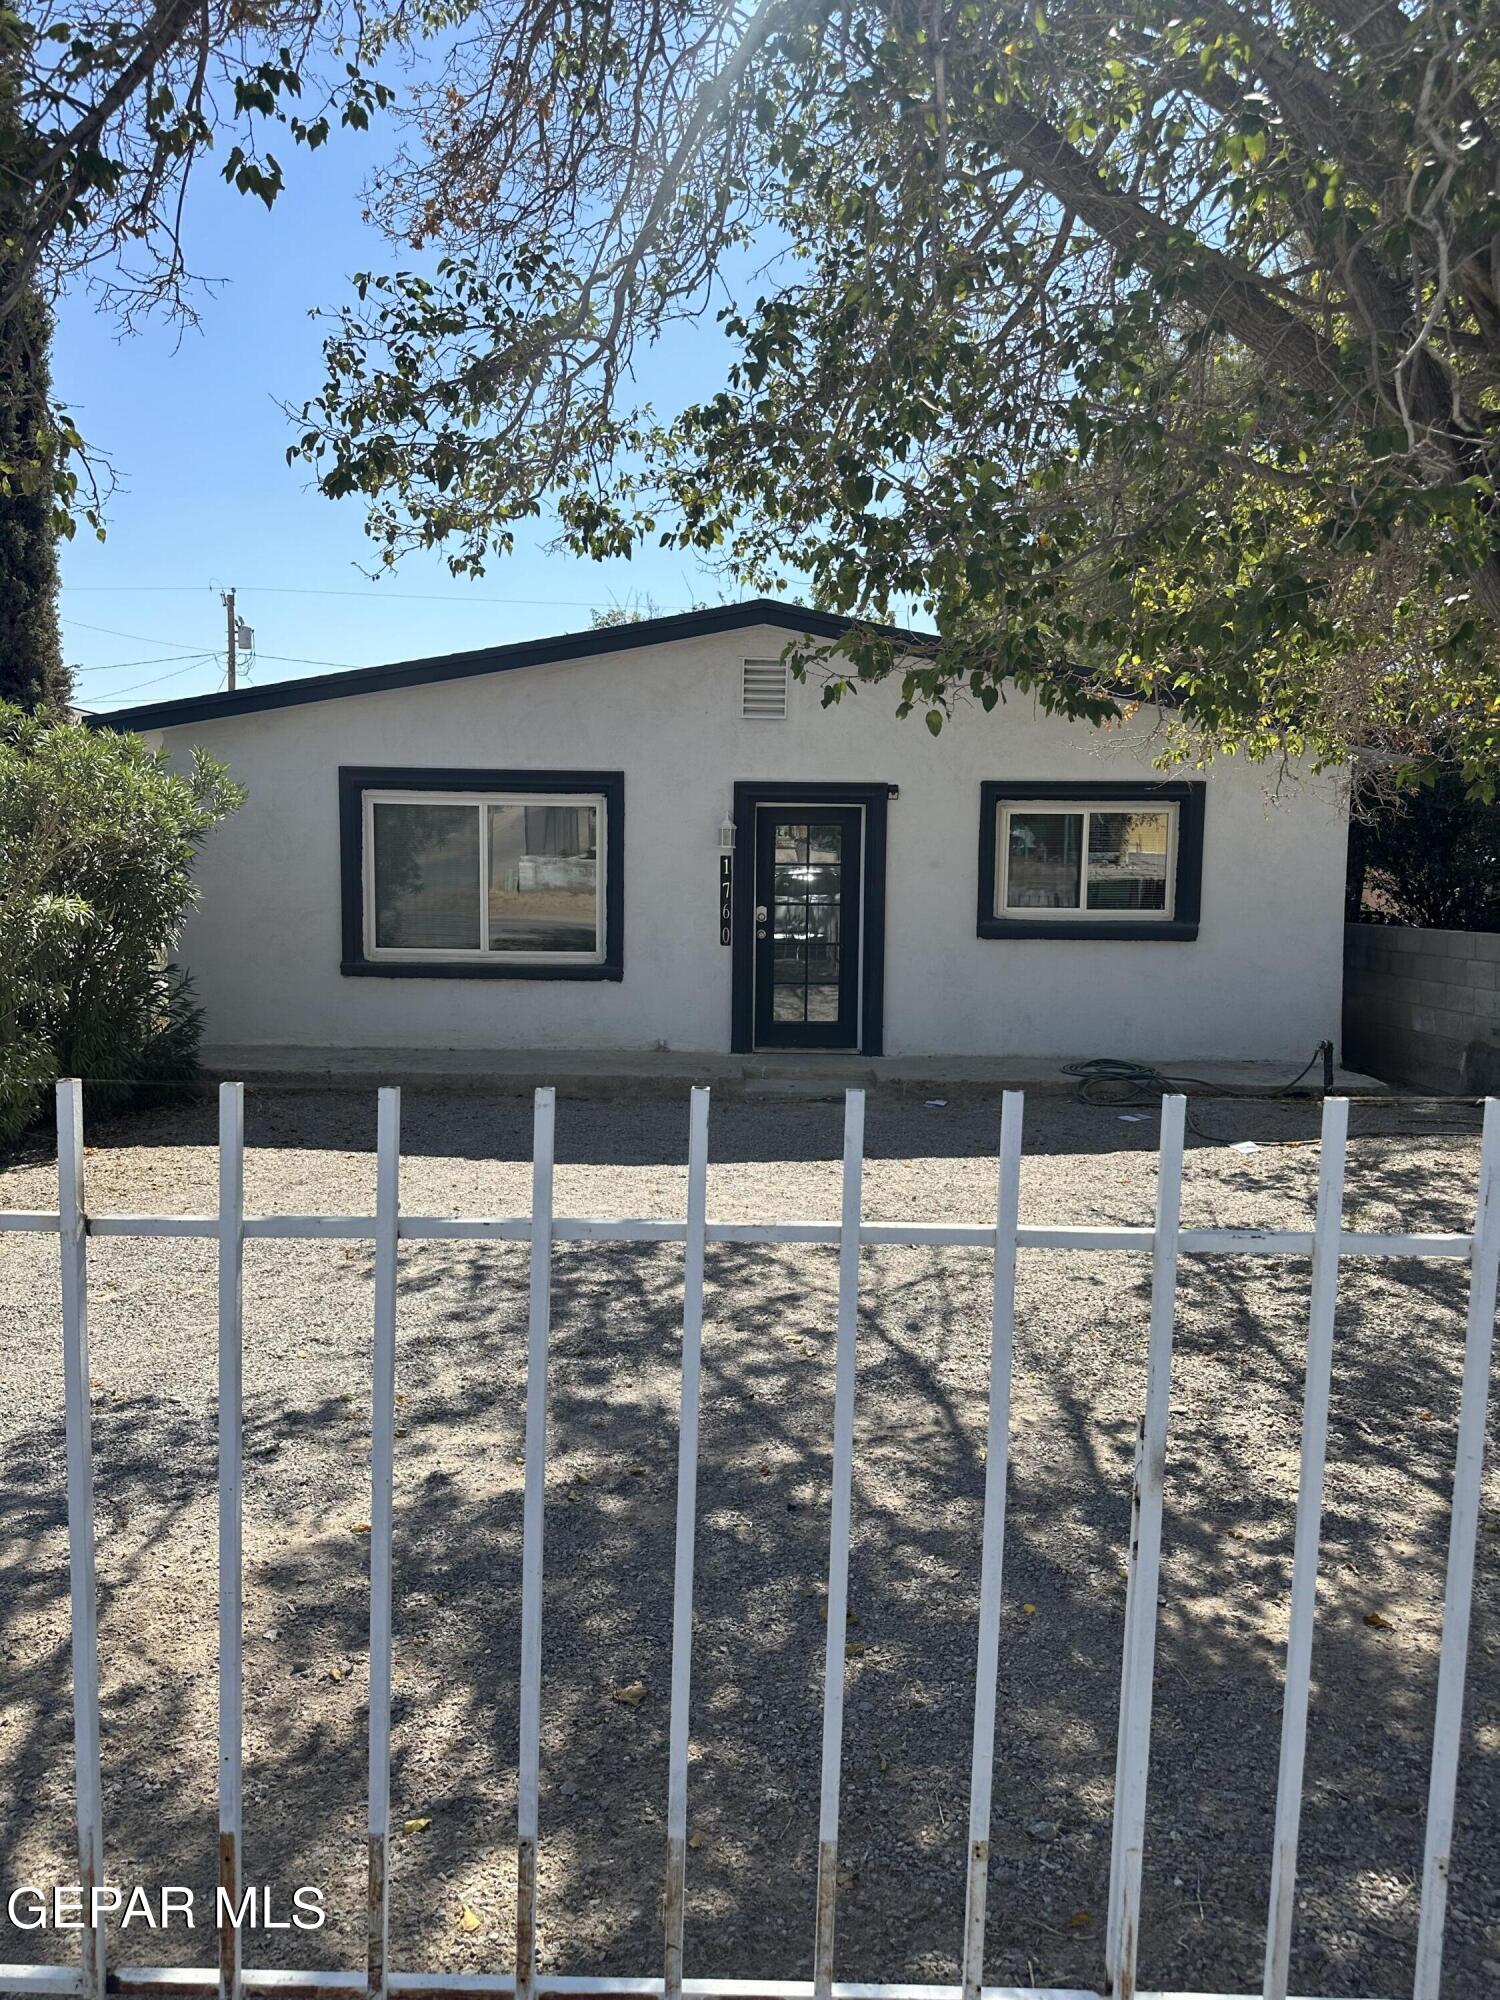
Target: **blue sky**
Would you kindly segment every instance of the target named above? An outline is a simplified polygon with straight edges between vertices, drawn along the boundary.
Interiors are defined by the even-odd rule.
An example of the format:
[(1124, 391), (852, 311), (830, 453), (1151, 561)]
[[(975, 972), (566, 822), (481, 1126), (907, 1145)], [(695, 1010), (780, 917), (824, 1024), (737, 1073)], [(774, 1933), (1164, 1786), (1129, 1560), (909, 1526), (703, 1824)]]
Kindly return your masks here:
[[(316, 156), (279, 148), (290, 183), (273, 211), (224, 187), (210, 163), (189, 192), (189, 264), (224, 285), (203, 299), (199, 330), (156, 325), (123, 340), (85, 294), (63, 303), (54, 350), (54, 384), (92, 442), (112, 459), (120, 479), (102, 545), (83, 530), (63, 552), (62, 632), (80, 703), (91, 709), (211, 691), (223, 682), (224, 616), (218, 591), (235, 585), (240, 614), (256, 631), (255, 683), (587, 627), (591, 608), (652, 598), (663, 611), (733, 594), (720, 577), (682, 554), (650, 551), (632, 563), (590, 564), (547, 552), (545, 523), (477, 583), (453, 580), (439, 555), (411, 555), (390, 580), (367, 582), (375, 547), (364, 538), (359, 501), (327, 502), (309, 488), (307, 468), (284, 463), (291, 429), (278, 404), (299, 402), (320, 384), (320, 333), (308, 310), (343, 302), (352, 271), (394, 266), (397, 255), (360, 217), (360, 183), (388, 135), (341, 135)], [(728, 352), (712, 317), (679, 330), (640, 366), (640, 393), (665, 409), (719, 385)]]

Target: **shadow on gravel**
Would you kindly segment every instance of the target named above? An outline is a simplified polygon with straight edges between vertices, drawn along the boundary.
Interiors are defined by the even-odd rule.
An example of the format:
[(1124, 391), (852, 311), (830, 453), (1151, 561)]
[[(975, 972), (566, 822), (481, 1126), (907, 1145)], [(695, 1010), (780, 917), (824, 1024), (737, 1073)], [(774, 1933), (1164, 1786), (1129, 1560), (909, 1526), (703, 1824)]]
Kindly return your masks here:
[[(530, 1161), (532, 1099), (479, 1088), (452, 1091), (408, 1087), (403, 1090), (403, 1156), (479, 1161)], [(651, 1165), (681, 1157), (685, 1144), (688, 1092), (686, 1087), (636, 1102), (559, 1101), (556, 1144), (558, 1164)], [(869, 1096), (866, 1128), (867, 1159), (964, 1159), (993, 1150), (999, 1122), (999, 1094), (957, 1093), (932, 1101)], [(842, 1154), (842, 1106), (836, 1102), (738, 1101), (727, 1097), (714, 1101), (712, 1155), (719, 1162), (839, 1161)], [(247, 1143), (250, 1147), (375, 1152), (375, 1091), (369, 1090), (290, 1091), (251, 1083), (245, 1089)], [(1098, 1106), (1038, 1093), (1028, 1097), (1028, 1155), (1156, 1152), (1158, 1127), (1155, 1101)], [(1312, 1099), (1193, 1098), (1189, 1148), (1317, 1135), (1320, 1109)], [(209, 1091), (155, 1109), (143, 1104), (131, 1116), (87, 1119), (90, 1147), (214, 1145), (217, 1135), (217, 1102)], [(1350, 1134), (1477, 1133), (1480, 1112), (1463, 1101), (1422, 1100), (1415, 1104), (1368, 1102), (1352, 1106)], [(40, 1131), (21, 1143), (14, 1160), (52, 1162), (54, 1140)]]
[[(700, 1470), (688, 1972), (808, 1977), (817, 1822), (834, 1280), (832, 1257), (723, 1246), (710, 1250)], [(1258, 1988), (1269, 1865), (1307, 1285), (1305, 1264), (1184, 1261), (1176, 1365), (1191, 1389), (1173, 1409), (1148, 1830), (1141, 1984), (1244, 1993)], [(660, 1965), (681, 1261), (672, 1251), (577, 1246), (556, 1253), (546, 1541), (542, 1928), (544, 1965), (571, 1973), (652, 1974)], [(988, 1265), (979, 1253), (913, 1257), (866, 1256), (843, 1793), (838, 1967), (841, 1978), (953, 1980), (962, 1911), (983, 1447)], [(396, 1563), (394, 1962), (405, 1969), (508, 1970), (513, 1929), (525, 1252), (424, 1244), (403, 1249)], [(1460, 1267), (1350, 1265), (1340, 1317), (1293, 1991), (1360, 1995), (1409, 1991), (1464, 1289)], [(1039, 1285), (1024, 1258), (1005, 1586), (987, 1976), (996, 1982), (1088, 1987), (1100, 1983), (1133, 1427), (1141, 1389), (1147, 1279), (1138, 1263), (1089, 1318), (1097, 1264), (1071, 1259), (1067, 1293)], [(326, 1521), (277, 1481), (305, 1435), (357, 1490), (369, 1450), (366, 1397), (302, 1399), (297, 1382), (246, 1400), (246, 1480), (286, 1522), (248, 1564), (252, 1749), (245, 1836), (250, 1878), (286, 1887), (328, 1878), (330, 1842), (341, 1852), (334, 1920), (320, 1937), (254, 1939), (249, 1963), (358, 1963), (368, 1540), (329, 1498)], [(142, 1570), (212, 1491), (215, 1414), (162, 1390), (98, 1403), (109, 1848), (139, 1859), (199, 1852), (198, 1898), (212, 1895), (214, 1750), (181, 1680), (162, 1676), (153, 1638), (111, 1616)], [(42, 1422), (0, 1458), (0, 1606), (5, 1792), (20, 1799), (70, 1756), (67, 1583), (55, 1560), (66, 1517), (52, 1475), (59, 1443)], [(1482, 1549), (1444, 1993), (1479, 2000), (1496, 1950), (1497, 1704), (1494, 1537)], [(682, 1108), (610, 1118), (604, 1162), (681, 1157)], [(254, 1144), (332, 1144), (316, 1100), (250, 1116)], [(529, 1157), (529, 1109), (504, 1099), (473, 1120), (488, 1157)], [(1268, 1154), (1225, 1172), (1225, 1188), (1305, 1194), (1306, 1178)], [(444, 1101), (423, 1098), (404, 1120), (403, 1149), (456, 1151)], [(837, 1157), (835, 1107), (777, 1118), (775, 1138)], [(127, 1959), (208, 1963), (211, 1941), (130, 1935)], [(1409, 1208), (1411, 1180), (1394, 1164), (1361, 1172), (1361, 1202)], [(715, 1115), (715, 1158), (758, 1156), (731, 1106)], [(1462, 1185), (1422, 1191), (1440, 1227), (1467, 1227)], [(16, 1883), (21, 1856), (10, 1813), (0, 1818), (0, 1882)], [(212, 1109), (173, 1118), (181, 1143), (212, 1142)], [(1154, 1143), (1154, 1127), (1109, 1125), (1107, 1150)], [(353, 1253), (354, 1320), (367, 1308), (365, 1247)], [(898, 1140), (873, 1107), (871, 1155)]]

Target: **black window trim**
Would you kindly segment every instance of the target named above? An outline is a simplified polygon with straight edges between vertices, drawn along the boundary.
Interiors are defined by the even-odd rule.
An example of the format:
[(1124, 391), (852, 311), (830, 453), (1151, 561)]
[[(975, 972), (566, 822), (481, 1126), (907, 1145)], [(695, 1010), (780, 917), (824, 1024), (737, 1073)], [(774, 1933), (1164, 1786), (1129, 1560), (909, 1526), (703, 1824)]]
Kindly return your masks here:
[[(624, 963), (624, 774), (620, 771), (481, 769), (345, 766), (338, 769), (342, 938), (341, 975), (363, 977), (621, 981)], [(397, 960), (367, 957), (365, 942), (364, 849), (364, 799), (367, 792), (388, 790), (433, 792), (580, 793), (603, 798), (605, 814), (604, 958), (574, 965), (561, 961)]]
[[(977, 934), (988, 939), (1048, 941), (1183, 942), (1197, 939), (1199, 927), (1206, 785), (1201, 781), (1124, 782), (1007, 780), (982, 782), (978, 855)], [(1075, 802), (1081, 806), (1118, 800), (1178, 805), (1176, 868), (1172, 918), (1123, 921), (1117, 918), (1093, 921), (1085, 917), (1051, 920), (997, 916), (998, 807), (1011, 801)]]

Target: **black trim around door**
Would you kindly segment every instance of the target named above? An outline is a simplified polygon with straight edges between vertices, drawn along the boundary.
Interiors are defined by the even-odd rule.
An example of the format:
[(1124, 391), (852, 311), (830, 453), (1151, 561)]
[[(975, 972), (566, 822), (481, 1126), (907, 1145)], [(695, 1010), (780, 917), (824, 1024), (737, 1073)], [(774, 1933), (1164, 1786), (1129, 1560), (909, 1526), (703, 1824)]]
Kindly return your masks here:
[(731, 1050), (737, 1054), (755, 1051), (755, 908), (757, 808), (763, 805), (856, 806), (864, 808), (862, 888), (860, 911), (861, 967), (858, 1052), (871, 1057), (883, 1054), (886, 871), (889, 800), (896, 790), (891, 784), (743, 782), (734, 785), (735, 863), (732, 921), (732, 999)]

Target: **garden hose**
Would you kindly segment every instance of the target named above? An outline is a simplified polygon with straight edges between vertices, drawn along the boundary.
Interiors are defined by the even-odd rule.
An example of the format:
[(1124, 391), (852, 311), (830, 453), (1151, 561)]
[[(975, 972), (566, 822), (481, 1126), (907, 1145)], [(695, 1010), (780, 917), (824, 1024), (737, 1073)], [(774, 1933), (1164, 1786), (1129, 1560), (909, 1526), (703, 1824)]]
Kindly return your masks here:
[[(1194, 1090), (1218, 1096), (1267, 1100), (1290, 1094), (1321, 1061), (1323, 1071), (1319, 1094), (1326, 1095), (1332, 1084), (1333, 1044), (1322, 1041), (1302, 1069), (1287, 1082), (1272, 1084), (1222, 1084), (1193, 1074), (1164, 1070), (1153, 1065), (1119, 1058), (1096, 1058), (1062, 1065), (1064, 1073), (1078, 1079), (1074, 1093), (1077, 1101), (1100, 1109), (1158, 1104), (1162, 1096), (1178, 1092), (1191, 1096)], [(1186, 1122), (1198, 1137), (1221, 1143), (1194, 1120), (1189, 1106)]]

